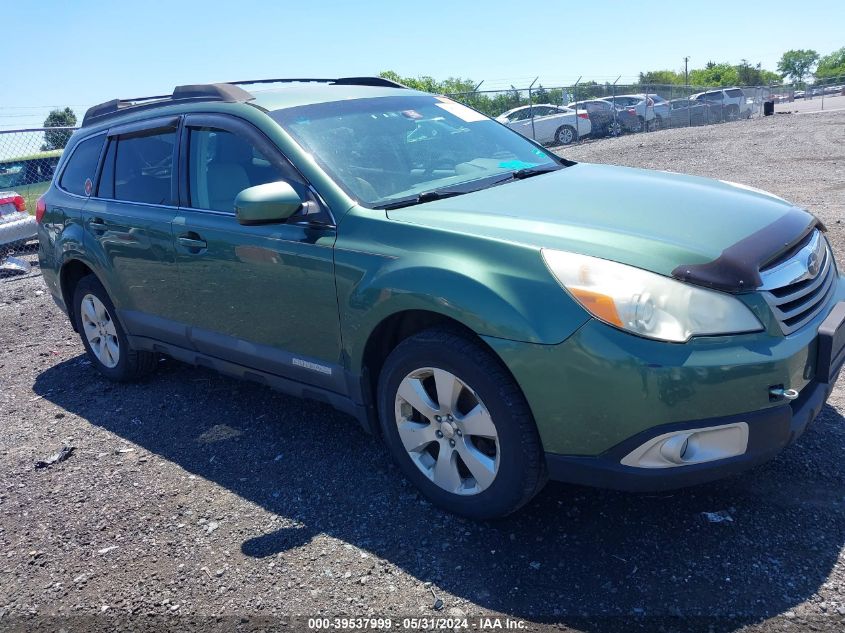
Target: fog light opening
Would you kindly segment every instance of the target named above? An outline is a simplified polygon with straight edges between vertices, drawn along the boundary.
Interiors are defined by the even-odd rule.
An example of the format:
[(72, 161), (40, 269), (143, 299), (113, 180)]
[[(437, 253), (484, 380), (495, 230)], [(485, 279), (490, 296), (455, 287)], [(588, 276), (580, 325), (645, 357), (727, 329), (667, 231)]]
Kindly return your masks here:
[(668, 468), (696, 464), (730, 458), (744, 454), (748, 445), (748, 425), (744, 421), (730, 424), (671, 432), (650, 439), (632, 451), (620, 461), (623, 465), (641, 468)]

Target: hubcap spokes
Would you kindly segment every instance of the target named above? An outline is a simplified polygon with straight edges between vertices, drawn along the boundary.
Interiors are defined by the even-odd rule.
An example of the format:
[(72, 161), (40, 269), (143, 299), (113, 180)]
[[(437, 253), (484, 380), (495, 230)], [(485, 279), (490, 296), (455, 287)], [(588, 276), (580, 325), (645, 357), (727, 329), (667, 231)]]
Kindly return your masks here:
[(80, 308), (83, 330), (92, 351), (98, 360), (105, 366), (109, 368), (115, 367), (119, 360), (119, 343), (114, 323), (105, 306), (97, 297), (88, 293), (82, 300)]
[(410, 373), (401, 382), (395, 398), (395, 412), (399, 435), (404, 447), (417, 467), (440, 488), (456, 494), (469, 495), (481, 492), (492, 484), (499, 466), (499, 449), (497, 431), (489, 412), (473, 390), (454, 374), (440, 368), (423, 368)]

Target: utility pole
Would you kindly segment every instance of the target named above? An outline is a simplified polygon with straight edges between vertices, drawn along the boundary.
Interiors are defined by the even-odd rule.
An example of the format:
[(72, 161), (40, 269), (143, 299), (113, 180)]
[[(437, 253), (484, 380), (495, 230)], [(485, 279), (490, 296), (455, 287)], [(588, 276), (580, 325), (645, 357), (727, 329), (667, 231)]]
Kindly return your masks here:
[[(684, 56), (685, 68), (685, 86), (686, 96), (689, 101), (690, 96), (688, 77), (688, 66), (689, 56)], [(686, 104), (688, 113), (688, 127), (691, 127), (691, 105), (688, 100)]]

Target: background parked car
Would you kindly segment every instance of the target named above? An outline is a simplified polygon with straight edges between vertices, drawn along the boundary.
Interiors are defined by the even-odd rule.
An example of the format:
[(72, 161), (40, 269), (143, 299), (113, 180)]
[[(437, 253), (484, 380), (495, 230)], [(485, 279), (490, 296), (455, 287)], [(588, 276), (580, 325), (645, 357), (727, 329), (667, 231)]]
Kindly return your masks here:
[(46, 191), (62, 152), (61, 149), (24, 156), (0, 159), (0, 191), (14, 190), (16, 194), (22, 196), (28, 209), (33, 210), (38, 197)]
[(609, 101), (601, 99), (595, 99), (575, 102), (568, 104), (568, 108), (587, 111), (592, 128), (591, 136), (595, 138), (605, 136), (616, 136), (636, 126), (636, 116), (621, 108), (614, 109), (613, 105)]
[(541, 143), (555, 143), (563, 145), (570, 144), (578, 139), (591, 133), (592, 127), (589, 115), (586, 110), (575, 110), (567, 107), (550, 104), (538, 104), (531, 106), (523, 106), (509, 110), (500, 115), (497, 120), (526, 137), (532, 138)]
[(34, 217), (27, 212), (24, 197), (13, 191), (0, 191), (0, 260), (8, 251), (18, 250), (30, 240), (34, 239), (37, 234), (37, 225)]
[(669, 101), (670, 108), (669, 123), (670, 127), (686, 127), (692, 125), (704, 125), (716, 122), (719, 118), (719, 114), (714, 114), (708, 102), (704, 101), (693, 101), (686, 98), (681, 98)]
[(619, 95), (604, 98), (618, 108), (622, 108), (638, 118), (638, 122), (628, 129), (634, 132), (647, 130), (661, 129), (668, 121), (670, 108), (667, 101), (656, 95), (634, 94)]
[(753, 107), (753, 101), (748, 99), (742, 89), (738, 88), (728, 88), (709, 91), (692, 95), (690, 99), (695, 101), (706, 102), (711, 106), (711, 112), (715, 112), (718, 116), (718, 120), (725, 120), (729, 121), (741, 118), (750, 118)]

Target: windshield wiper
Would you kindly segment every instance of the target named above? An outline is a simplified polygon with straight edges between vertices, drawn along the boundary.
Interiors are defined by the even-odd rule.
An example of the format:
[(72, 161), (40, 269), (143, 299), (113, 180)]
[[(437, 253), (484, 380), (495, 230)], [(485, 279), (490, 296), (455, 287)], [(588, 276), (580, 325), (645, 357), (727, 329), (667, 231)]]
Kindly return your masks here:
[[(507, 172), (504, 178), (496, 179), (481, 187), (464, 190), (448, 189), (441, 190), (437, 189), (402, 198), (373, 207), (373, 208), (388, 210), (411, 206), (418, 204), (465, 194), (492, 186), (502, 184), (509, 181), (522, 179), (558, 170), (563, 166), (555, 165), (523, 168), (511, 172)], [(490, 177), (481, 180), (487, 181)], [(480, 181), (471, 181), (476, 184)]]
[(535, 167), (523, 168), (515, 171), (511, 174), (513, 179), (522, 179), (559, 170), (561, 166), (545, 166), (543, 167)]
[(415, 195), (397, 199), (391, 202), (375, 206), (374, 208), (388, 210), (401, 208), (418, 204), (451, 197), (461, 195), (469, 191), (445, 190), (431, 190)]

